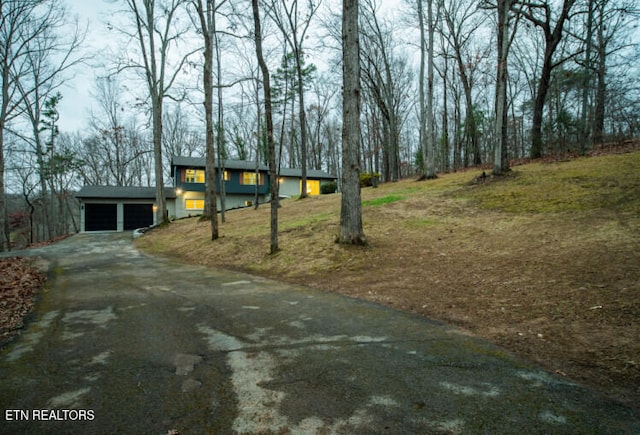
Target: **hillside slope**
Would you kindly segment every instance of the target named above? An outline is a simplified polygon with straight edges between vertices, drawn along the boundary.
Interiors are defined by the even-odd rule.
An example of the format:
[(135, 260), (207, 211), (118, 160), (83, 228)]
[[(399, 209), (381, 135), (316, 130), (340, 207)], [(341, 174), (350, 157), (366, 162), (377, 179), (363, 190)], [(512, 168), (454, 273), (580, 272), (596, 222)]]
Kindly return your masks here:
[(481, 171), (449, 174), (428, 182), (402, 181), (363, 190), (363, 221), (370, 247), (362, 248), (334, 244), (338, 229), (340, 200), (337, 194), (302, 200), (285, 200), (280, 211), (280, 245), (283, 251), (269, 257), (269, 206), (228, 212), (227, 223), (220, 226), (221, 239), (211, 243), (208, 224), (194, 219), (182, 220), (138, 238), (137, 245), (148, 252), (173, 256), (190, 263), (233, 269), (341, 293), (454, 324), (578, 382), (586, 383), (637, 407), (640, 402), (640, 276), (640, 151), (631, 153), (584, 158), (555, 163), (537, 163), (515, 167), (509, 176), (472, 182)]

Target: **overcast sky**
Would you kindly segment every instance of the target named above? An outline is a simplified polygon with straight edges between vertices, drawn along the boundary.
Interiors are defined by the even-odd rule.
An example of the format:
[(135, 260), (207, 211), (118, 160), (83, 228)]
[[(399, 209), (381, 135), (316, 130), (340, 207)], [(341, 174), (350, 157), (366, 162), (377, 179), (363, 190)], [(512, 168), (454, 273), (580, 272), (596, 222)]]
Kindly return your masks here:
[[(63, 97), (59, 110), (60, 114), (59, 127), (62, 132), (70, 133), (87, 128), (91, 106), (96, 104), (90, 94), (94, 91), (96, 75), (103, 74), (104, 70), (94, 66), (104, 61), (109, 49), (109, 44), (113, 42), (117, 35), (115, 30), (109, 31), (106, 23), (113, 19), (115, 10), (123, 8), (124, 0), (65, 0), (70, 16), (78, 16), (82, 27), (88, 26), (86, 41), (83, 46), (84, 54), (96, 56), (87, 63), (74, 69), (74, 78), (69, 80), (61, 90)], [(381, 0), (381, 11), (384, 15), (392, 16), (399, 13), (401, 0)], [(337, 5), (341, 4), (339, 0), (324, 0), (325, 3), (331, 2)]]
[[(95, 83), (94, 79), (95, 73), (94, 69), (91, 65), (96, 61), (90, 60), (88, 65), (81, 65), (74, 69), (74, 78), (69, 80), (61, 90), (63, 97), (60, 107), (60, 116), (59, 127), (62, 132), (73, 132), (86, 127), (86, 121), (91, 102), (91, 93)], [(105, 47), (108, 36), (105, 23), (105, 16), (115, 7), (104, 0), (66, 0), (67, 7), (70, 15), (79, 17), (81, 27), (88, 26), (86, 41), (83, 46), (83, 53), (90, 55), (97, 55)]]

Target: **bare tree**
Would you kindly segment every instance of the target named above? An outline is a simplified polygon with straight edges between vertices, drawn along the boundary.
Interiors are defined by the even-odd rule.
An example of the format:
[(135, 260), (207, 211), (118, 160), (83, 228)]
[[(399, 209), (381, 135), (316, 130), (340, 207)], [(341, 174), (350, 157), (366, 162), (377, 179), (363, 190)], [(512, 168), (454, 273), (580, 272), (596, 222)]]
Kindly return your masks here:
[(508, 58), (509, 50), (515, 30), (511, 35), (509, 26), (513, 19), (510, 15), (514, 0), (497, 0), (497, 68), (495, 102), (495, 139), (493, 173), (499, 175), (509, 171), (509, 164), (507, 152), (507, 98)]
[[(213, 102), (213, 58), (215, 53), (218, 58), (218, 66), (220, 65), (219, 52), (219, 46), (216, 35), (216, 15), (219, 9), (227, 0), (222, 0), (219, 4), (214, 0), (206, 0), (206, 5), (200, 0), (194, 0), (193, 3), (196, 9), (199, 21), (199, 26), (204, 42), (204, 54), (203, 75), (206, 139), (206, 171), (205, 212), (202, 219), (209, 219), (211, 223), (211, 239), (215, 240), (219, 237), (216, 190), (216, 155), (214, 137)], [(220, 80), (220, 73), (218, 69), (218, 80)], [(221, 185), (225, 182), (221, 179)]]
[(314, 80), (314, 92), (316, 96), (316, 103), (309, 106), (311, 118), (309, 122), (311, 137), (311, 146), (314, 169), (322, 169), (323, 163), (323, 157), (328, 157), (331, 151), (327, 148), (331, 138), (324, 135), (327, 131), (327, 123), (330, 113), (336, 92), (339, 88), (330, 82), (327, 76)]
[(359, 35), (359, 10), (358, 0), (343, 0), (342, 17), (342, 36), (343, 46), (342, 50), (343, 72), (343, 106), (342, 157), (343, 172), (342, 177), (342, 192), (340, 226), (340, 230), (337, 241), (344, 244), (365, 245), (366, 241), (364, 234), (362, 222), (362, 211), (360, 185), (360, 172), (358, 152), (361, 139), (360, 114), (360, 58)]
[(587, 148), (590, 144), (591, 136), (591, 129), (588, 123), (588, 105), (589, 93), (591, 82), (591, 73), (592, 69), (591, 60), (593, 41), (593, 35), (594, 13), (595, 0), (587, 0), (587, 17), (586, 21), (585, 50), (583, 81), (582, 86), (580, 128), (581, 137), (579, 138), (580, 144), (580, 154), (584, 154)]
[(194, 124), (192, 114), (185, 108), (183, 104), (178, 103), (169, 105), (163, 111), (163, 153), (167, 156), (201, 156), (205, 151), (203, 137), (198, 124)]
[(123, 100), (123, 88), (116, 77), (98, 78), (93, 92), (93, 96), (97, 103), (95, 113), (92, 109), (89, 123), (91, 135), (83, 141), (82, 150), (79, 150), (80, 156), (85, 162), (86, 170), (83, 176), (87, 184), (126, 186), (134, 185), (140, 181), (139, 167), (140, 160), (147, 154), (151, 152), (146, 142), (142, 140), (133, 120), (126, 118), (128, 108)]
[[(216, 56), (216, 62), (217, 100), (217, 129), (216, 140), (217, 156), (219, 164), (218, 178), (220, 189), (220, 210), (221, 222), (225, 223), (226, 219), (225, 215), (226, 211), (226, 196), (225, 173), (225, 160), (227, 159), (226, 142), (226, 136), (224, 120), (224, 106), (222, 76), (222, 61), (221, 43), (214, 14), (213, 27), (213, 39)], [(223, 0), (220, 6), (227, 1)]]
[[(2, 107), (0, 111), (0, 136), (3, 136), (8, 123), (19, 115), (23, 115), (31, 129), (30, 133), (21, 136), (30, 146), (37, 158), (40, 181), (40, 192), (46, 213), (45, 220), (48, 224), (48, 237), (55, 235), (54, 197), (48, 194), (49, 189), (53, 190), (51, 165), (56, 158), (55, 139), (57, 135), (57, 122), (58, 114), (55, 108), (61, 97), (58, 90), (65, 80), (65, 73), (84, 59), (76, 54), (85, 36), (77, 24), (69, 23), (66, 10), (58, 0), (42, 0), (40, 1), (10, 1), (1, 3), (2, 11), (1, 33), (2, 47), (1, 62), (2, 76)], [(0, 141), (0, 217), (0, 221), (5, 221), (6, 208), (4, 201), (4, 167), (3, 146)], [(50, 122), (45, 128), (47, 137), (41, 136), (43, 116), (47, 111), (51, 115)], [(52, 106), (46, 108), (50, 101)], [(62, 33), (63, 27), (67, 33)]]
[[(433, 63), (434, 51), (434, 31), (433, 0), (427, 0), (428, 48), (425, 36), (425, 30), (424, 9), (423, 0), (417, 0), (418, 21), (420, 29), (420, 73), (419, 82), (420, 116), (420, 142), (424, 165), (422, 174), (419, 180), (432, 179), (437, 178), (435, 166), (435, 143), (434, 120), (433, 106), (434, 92), (434, 67)], [(425, 100), (424, 84), (425, 76), (425, 55), (427, 63), (427, 95)]]
[(300, 133), (301, 173), (301, 198), (308, 197), (307, 188), (307, 132), (306, 109), (304, 98), (304, 63), (303, 59), (304, 53), (303, 45), (313, 17), (322, 2), (318, 0), (306, 0), (306, 8), (301, 12), (298, 0), (273, 0), (268, 12), (281, 31), (286, 42), (294, 57), (296, 74), (296, 89), (298, 96), (298, 102)]
[(554, 24), (552, 22), (553, 16), (552, 3), (547, 0), (538, 2), (527, 2), (516, 8), (519, 13), (543, 31), (545, 44), (544, 49), (544, 57), (536, 94), (534, 106), (532, 132), (531, 157), (536, 158), (541, 157), (543, 153), (542, 128), (542, 119), (546, 98), (550, 83), (552, 70), (564, 61), (555, 59), (554, 55), (563, 35), (563, 28), (565, 23), (569, 18), (569, 14), (576, 0), (563, 0), (561, 10)]
[(37, 239), (36, 218), (35, 220), (36, 208), (35, 193), (38, 187), (38, 183), (36, 173), (36, 167), (35, 162), (32, 161), (34, 156), (30, 154), (22, 153), (22, 160), (16, 166), (16, 173), (21, 185), (21, 194), (24, 201), (28, 208), (29, 219), (28, 240), (28, 244), (33, 244)]
[(458, 68), (458, 73), (464, 93), (465, 101), (465, 128), (466, 136), (471, 143), (470, 150), (473, 155), (473, 164), (478, 165), (482, 163), (478, 131), (473, 99), (474, 74), (478, 68), (482, 56), (479, 52), (474, 55), (470, 52), (469, 46), (474, 40), (473, 35), (482, 24), (484, 18), (473, 6), (473, 2), (465, 1), (450, 2), (446, 3), (442, 1), (443, 16), (447, 31), (442, 33), (444, 37), (453, 50), (453, 55)]
[(130, 33), (125, 29), (120, 30), (137, 44), (139, 59), (135, 59), (128, 53), (116, 70), (119, 72), (128, 69), (133, 69), (139, 72), (146, 84), (149, 98), (151, 103), (151, 118), (153, 140), (156, 193), (156, 221), (160, 223), (168, 222), (168, 218), (164, 188), (164, 176), (162, 150), (162, 127), (164, 99), (170, 96), (169, 92), (175, 84), (179, 74), (189, 58), (197, 49), (190, 50), (180, 56), (176, 63), (170, 62), (171, 48), (177, 48), (179, 42), (190, 29), (184, 20), (185, 25), (180, 26), (181, 21), (177, 19), (181, 9), (188, 0), (126, 0), (128, 11), (134, 24), (134, 30)]
[(391, 22), (380, 17), (379, 4), (376, 0), (367, 0), (363, 3), (360, 35), (365, 43), (362, 44), (360, 54), (362, 58), (361, 72), (364, 86), (381, 115), (383, 131), (382, 149), (383, 155), (382, 171), (385, 181), (397, 181), (399, 177), (400, 157), (400, 134), (402, 121), (400, 111), (401, 106), (406, 100), (401, 89), (406, 85), (405, 81), (408, 77), (407, 64), (406, 58), (394, 53), (394, 28)]
[[(72, 57), (82, 38), (82, 34), (76, 29), (68, 40), (62, 39), (58, 33), (61, 26), (66, 25), (65, 11), (61, 3), (56, 0), (3, 0), (0, 4), (0, 72), (1, 94), (0, 99), (0, 252), (9, 247), (8, 225), (5, 195), (5, 174), (4, 137), (10, 123), (23, 113), (25, 100), (32, 97), (37, 90), (43, 98), (37, 100), (43, 104), (46, 93), (43, 88), (47, 85), (50, 92), (62, 83), (62, 73), (79, 59)], [(46, 65), (46, 69), (40, 69), (41, 74), (35, 75), (33, 69), (34, 61), (40, 62), (36, 65)], [(55, 53), (56, 59), (52, 60)]]
[(278, 239), (278, 209), (279, 203), (278, 199), (279, 191), (276, 162), (275, 145), (273, 134), (273, 126), (270, 75), (270, 73), (263, 54), (260, 12), (258, 5), (258, 0), (252, 0), (252, 5), (254, 24), (254, 34), (256, 54), (262, 73), (265, 111), (267, 140), (269, 156), (269, 173), (271, 193), (270, 246), (270, 253), (274, 254), (279, 250)]
[[(635, 44), (637, 44), (637, 24), (640, 17), (640, 7), (636, 0), (596, 0), (594, 6), (594, 26), (595, 76), (596, 84), (593, 123), (593, 141), (598, 142), (604, 141), (605, 125), (605, 107), (608, 102), (615, 103), (613, 91), (608, 97), (607, 87), (612, 75), (609, 67), (616, 63), (614, 59), (616, 54), (620, 55), (634, 43), (631, 35), (635, 35)], [(620, 59), (617, 61), (625, 65), (637, 62), (637, 55), (632, 55), (627, 59)], [(632, 102), (629, 106), (635, 106)]]

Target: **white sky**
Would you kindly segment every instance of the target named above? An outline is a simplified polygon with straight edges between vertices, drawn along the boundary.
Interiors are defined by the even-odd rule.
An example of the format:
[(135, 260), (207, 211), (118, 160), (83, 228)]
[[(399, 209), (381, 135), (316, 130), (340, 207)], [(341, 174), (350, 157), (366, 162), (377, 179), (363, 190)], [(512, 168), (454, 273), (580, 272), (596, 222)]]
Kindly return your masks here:
[(60, 90), (63, 97), (59, 108), (60, 116), (59, 127), (62, 132), (73, 132), (86, 127), (91, 100), (91, 93), (95, 83), (94, 78), (95, 72), (92, 66), (100, 57), (100, 52), (104, 52), (109, 38), (104, 18), (114, 8), (113, 1), (109, 2), (102, 0), (66, 0), (68, 11), (72, 16), (78, 16), (81, 28), (87, 26), (87, 34), (83, 53), (90, 55), (97, 55), (94, 60), (89, 60), (87, 65), (80, 65), (74, 69), (74, 78), (70, 79)]
[[(123, 0), (65, 0), (70, 15), (79, 17), (82, 27), (88, 26), (87, 34), (84, 46), (84, 54), (96, 56), (85, 65), (80, 65), (74, 69), (74, 77), (67, 82), (60, 90), (63, 96), (59, 109), (60, 114), (59, 127), (62, 132), (72, 133), (87, 128), (91, 106), (95, 104), (91, 95), (94, 88), (96, 75), (105, 72), (95, 66), (103, 60), (109, 51), (109, 45), (114, 42), (115, 36), (114, 32), (107, 29), (106, 21), (112, 19), (114, 11), (123, 7)], [(399, 12), (401, 0), (381, 0), (381, 10), (387, 15), (393, 16)], [(338, 5), (342, 3), (338, 0), (323, 0)]]

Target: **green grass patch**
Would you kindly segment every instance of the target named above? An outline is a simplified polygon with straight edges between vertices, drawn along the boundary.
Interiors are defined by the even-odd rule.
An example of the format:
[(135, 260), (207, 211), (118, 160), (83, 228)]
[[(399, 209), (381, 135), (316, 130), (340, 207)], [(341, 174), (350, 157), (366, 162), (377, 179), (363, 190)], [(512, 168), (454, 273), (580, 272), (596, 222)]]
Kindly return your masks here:
[(484, 184), (464, 189), (462, 196), (475, 202), (482, 208), (499, 210), (512, 213), (532, 212), (537, 213), (575, 212), (605, 208), (627, 211), (637, 210), (640, 206), (640, 152), (631, 154), (608, 156), (600, 158), (583, 158), (568, 162), (549, 164), (536, 164), (515, 168), (511, 174), (503, 178), (494, 179)]
[(380, 206), (391, 203), (399, 201), (404, 199), (404, 196), (394, 195), (390, 195), (382, 197), (364, 201), (362, 203), (363, 206), (369, 206), (373, 207)]

